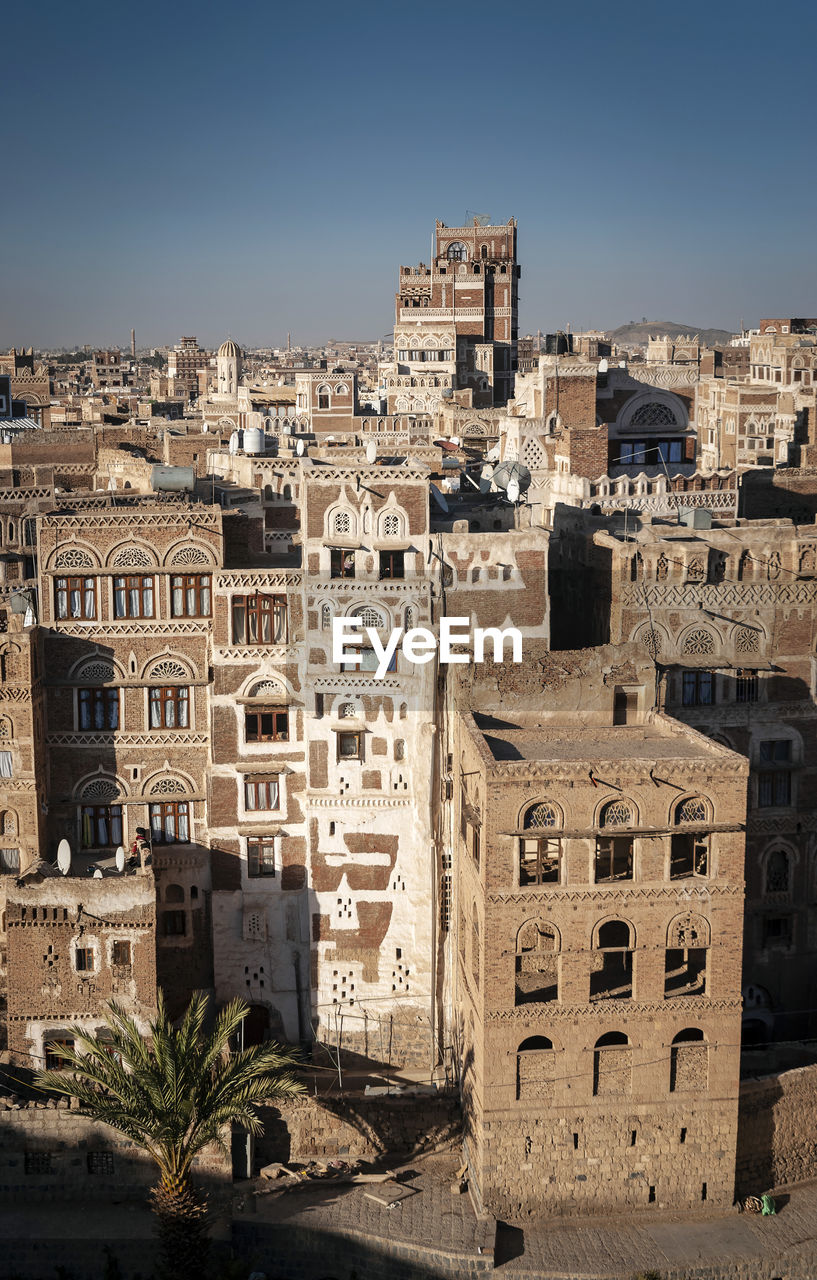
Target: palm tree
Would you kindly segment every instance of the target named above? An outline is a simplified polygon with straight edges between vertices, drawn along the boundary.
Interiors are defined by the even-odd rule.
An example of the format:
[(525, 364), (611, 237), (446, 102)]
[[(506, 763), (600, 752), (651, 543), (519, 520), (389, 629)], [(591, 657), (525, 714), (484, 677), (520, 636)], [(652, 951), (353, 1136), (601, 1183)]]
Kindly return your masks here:
[(156, 1020), (150, 1024), (148, 1037), (143, 1037), (134, 1019), (116, 1002), (110, 1003), (104, 1015), (108, 1030), (104, 1040), (78, 1026), (71, 1027), (74, 1049), (61, 1049), (63, 1069), (38, 1072), (36, 1082), (46, 1089), (77, 1099), (91, 1117), (114, 1128), (146, 1151), (158, 1167), (160, 1178), (151, 1195), (159, 1233), (163, 1272), (181, 1280), (200, 1280), (209, 1245), (206, 1201), (190, 1181), (193, 1159), (211, 1142), (226, 1152), (224, 1129), (234, 1123), (256, 1135), (264, 1129), (254, 1107), (265, 1100), (296, 1095), (304, 1089), (293, 1073), (298, 1057), (270, 1041), (238, 1052), (228, 1052), (228, 1045), (247, 1014), (248, 1006), (237, 998), (220, 1011), (212, 1031), (205, 1031), (209, 1000), (202, 992), (194, 995), (177, 1028), (171, 1023), (160, 992)]

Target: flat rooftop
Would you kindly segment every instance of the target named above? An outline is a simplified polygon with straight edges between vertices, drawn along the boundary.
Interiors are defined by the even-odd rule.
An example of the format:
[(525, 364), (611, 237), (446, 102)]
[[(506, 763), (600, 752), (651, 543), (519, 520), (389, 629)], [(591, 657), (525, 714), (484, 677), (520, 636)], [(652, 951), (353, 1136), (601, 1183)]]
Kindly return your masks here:
[(693, 759), (721, 753), (715, 744), (709, 745), (696, 734), (690, 734), (681, 728), (676, 732), (654, 723), (625, 726), (572, 726), (565, 724), (494, 727), (499, 723), (477, 713), (473, 717), (494, 760), (500, 762), (528, 760), (545, 762), (586, 761), (591, 765), (600, 761), (635, 760), (653, 761), (683, 758)]

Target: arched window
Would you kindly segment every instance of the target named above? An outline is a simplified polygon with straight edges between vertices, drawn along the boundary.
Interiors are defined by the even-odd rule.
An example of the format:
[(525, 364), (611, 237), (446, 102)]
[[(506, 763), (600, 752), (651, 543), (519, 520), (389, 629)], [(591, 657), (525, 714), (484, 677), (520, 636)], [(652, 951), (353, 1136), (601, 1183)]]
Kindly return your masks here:
[(351, 616), (358, 620), (360, 620), (364, 628), (382, 629), (385, 625), (385, 619), (379, 610), (373, 606), (369, 605), (364, 605), (354, 609)]
[(631, 1092), (632, 1063), (632, 1050), (627, 1037), (623, 1032), (607, 1032), (599, 1038), (594, 1047), (593, 1096), (626, 1095)]
[(318, 405), (318, 409), (329, 409), (331, 400), (331, 391), (328, 385), (323, 384), (317, 389)]
[(590, 992), (591, 1001), (610, 999), (631, 999), (633, 994), (633, 946), (631, 925), (621, 920), (609, 920), (598, 926), (596, 941), (591, 959)]
[(561, 868), (561, 839), (547, 833), (548, 828), (562, 827), (561, 813), (553, 803), (543, 801), (529, 807), (524, 815), (523, 824), (525, 831), (530, 833), (519, 838), (519, 886), (534, 884), (559, 883)]
[(670, 407), (660, 402), (649, 402), (639, 406), (631, 417), (629, 425), (633, 427), (644, 426), (678, 426), (675, 415)]
[(670, 1092), (690, 1091), (703, 1092), (708, 1089), (708, 1047), (703, 1032), (697, 1028), (685, 1028), (673, 1038), (670, 1056)]
[(542, 1003), (558, 1000), (559, 961), (560, 941), (557, 928), (548, 921), (532, 920), (522, 926), (517, 936), (515, 967), (515, 1004)]
[(407, 606), (405, 610), (405, 630), (409, 631), (415, 627), (415, 610), (413, 606)]
[(165, 891), (165, 903), (184, 903), (185, 899), (185, 895), (183, 887), (174, 883), (168, 885)]
[[(595, 882), (600, 883), (619, 880), (631, 880), (633, 876), (633, 860), (634, 842), (631, 834), (597, 836), (595, 855)], [(599, 816), (599, 827), (612, 829), (634, 826), (635, 816), (632, 806), (625, 800), (612, 800), (604, 805)]]
[(656, 581), (664, 581), (668, 578), (669, 562), (666, 555), (662, 552), (658, 557), (656, 564)]
[(352, 519), (350, 513), (344, 511), (340, 511), (335, 513), (333, 521), (333, 534), (340, 536), (346, 536), (350, 534), (352, 530)]
[(382, 526), (383, 536), (388, 537), (396, 537), (400, 535), (401, 531), (401, 521), (399, 515), (395, 513), (389, 513), (384, 516)]
[(467, 250), (465, 245), (461, 242), (453, 242), (449, 244), (446, 253), (448, 261), (459, 261), (464, 262), (467, 258)]
[(329, 630), (331, 627), (331, 606), (325, 603), (321, 608), (321, 630)]
[(710, 937), (709, 923), (702, 917), (692, 912), (688, 912), (674, 918), (668, 927), (667, 946), (665, 956), (665, 981), (664, 992), (665, 1000), (677, 997), (702, 996), (706, 994), (707, 955)]
[(539, 1035), (526, 1038), (518, 1047), (516, 1057), (516, 1100), (542, 1103), (552, 1101), (555, 1081), (555, 1052), (551, 1040), (544, 1036)]
[(488, 255), (488, 245), (483, 243), (480, 248), (480, 256), (483, 261), (487, 259)]
[[(671, 836), (670, 879), (683, 879), (691, 877), (707, 877), (709, 868), (709, 833), (705, 831), (692, 831), (676, 830)], [(680, 801), (674, 808), (674, 823), (676, 827), (699, 826), (709, 821), (709, 805), (703, 797), (693, 796)]]
[(789, 894), (791, 886), (791, 878), (790, 855), (785, 849), (774, 849), (768, 853), (765, 861), (764, 876), (764, 895), (769, 896), (774, 895)]

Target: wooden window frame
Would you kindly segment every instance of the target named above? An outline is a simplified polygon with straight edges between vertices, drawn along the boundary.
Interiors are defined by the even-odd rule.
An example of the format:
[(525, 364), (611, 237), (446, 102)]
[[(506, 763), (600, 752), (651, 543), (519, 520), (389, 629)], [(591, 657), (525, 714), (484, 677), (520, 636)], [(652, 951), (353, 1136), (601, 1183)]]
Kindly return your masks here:
[[(189, 686), (184, 685), (150, 686), (148, 693), (148, 727), (151, 732), (172, 729), (190, 730), (191, 726), (191, 699)], [(158, 709), (159, 723), (154, 723), (154, 708)], [(184, 713), (185, 723), (182, 723), (180, 713)]]
[(267, 812), (280, 810), (281, 795), (280, 782), (278, 776), (252, 775), (244, 777), (244, 804), (246, 812)]
[[(156, 578), (154, 574), (127, 574), (113, 576), (113, 619), (151, 620), (157, 617), (156, 606), (157, 598)], [(124, 593), (124, 608), (120, 611), (118, 597), (120, 592)], [(133, 609), (132, 592), (137, 593), (137, 606)]]
[[(85, 575), (60, 575), (55, 578), (54, 598), (55, 620), (60, 621), (77, 620), (97, 620), (99, 616), (98, 581), (96, 577)], [(80, 607), (78, 612), (71, 612), (71, 596), (74, 591), (79, 591), (80, 599)], [(64, 597), (66, 612), (60, 612), (60, 597)], [(88, 611), (89, 592), (92, 599), (93, 612)]]
[[(364, 736), (362, 731), (336, 731), (336, 758), (338, 763), (353, 761), (363, 762), (364, 758)], [(341, 749), (341, 739), (354, 739), (356, 744), (354, 753), (344, 753)]]
[[(171, 574), (170, 586), (171, 618), (208, 618), (212, 616), (212, 574)], [(176, 609), (176, 591), (181, 591), (182, 609)], [(188, 608), (189, 593), (193, 595), (193, 609)]]
[[(80, 843), (82, 849), (109, 848), (116, 848), (119, 844), (124, 843), (124, 816), (121, 804), (80, 804)], [(99, 823), (104, 819), (107, 825), (108, 838), (105, 842), (98, 839), (100, 834)], [(85, 838), (85, 829), (86, 819), (89, 815), (92, 826), (93, 839), (88, 842)], [(117, 822), (119, 827), (119, 836), (114, 835), (114, 827)]]
[[(103, 732), (112, 732), (121, 729), (121, 692), (118, 688), (107, 686), (99, 687), (81, 687), (77, 689), (77, 730), (82, 733)], [(88, 719), (92, 722), (87, 724), (83, 723), (85, 710), (88, 714)], [(112, 719), (115, 723), (108, 723)], [(102, 720), (101, 724), (96, 722)]]
[[(550, 835), (536, 836), (535, 835), (519, 836), (518, 859), (519, 887), (551, 883), (560, 884), (562, 861), (562, 845), (561, 838)], [(527, 875), (523, 879), (523, 856), (526, 851), (524, 845), (534, 843), (537, 847), (535, 852), (536, 862), (533, 875)], [(556, 846), (556, 860), (549, 851), (549, 846)], [(550, 865), (545, 870), (545, 863), (552, 864), (555, 860), (555, 873)]]
[[(269, 742), (289, 742), (289, 710), (280, 706), (254, 707), (247, 706), (245, 710), (244, 720), (245, 732), (245, 741), (249, 744)], [(264, 722), (268, 716), (271, 722), (268, 726)]]
[[(615, 883), (620, 881), (631, 882), (634, 877), (634, 840), (631, 835), (619, 834), (597, 836), (594, 854), (594, 883)], [(616, 861), (621, 855), (621, 851), (616, 849), (616, 844), (627, 842), (629, 846), (626, 856), (627, 869), (624, 874), (615, 874)], [(602, 858), (608, 859), (612, 874), (599, 875), (599, 865)], [(609, 849), (602, 849), (602, 845), (608, 845)]]
[[(233, 596), (231, 604), (231, 635), (233, 645), (268, 646), (288, 643), (288, 604), (286, 594), (253, 593), (245, 596)], [(261, 638), (267, 629), (270, 639)]]
[[(191, 803), (188, 799), (174, 800), (154, 800), (149, 801), (149, 823), (152, 845), (176, 844), (187, 844), (191, 842), (192, 815)], [(166, 833), (167, 818), (172, 819), (173, 834), (169, 839)], [(186, 823), (187, 833), (183, 838), (179, 835), (181, 819)], [(160, 826), (155, 825), (154, 820), (157, 816), (160, 820)]]
[(250, 878), (276, 878), (278, 873), (275, 850), (275, 836), (260, 836), (247, 838), (247, 873)]
[(403, 580), (405, 576), (405, 552), (401, 550), (380, 550), (379, 555), (379, 580)]

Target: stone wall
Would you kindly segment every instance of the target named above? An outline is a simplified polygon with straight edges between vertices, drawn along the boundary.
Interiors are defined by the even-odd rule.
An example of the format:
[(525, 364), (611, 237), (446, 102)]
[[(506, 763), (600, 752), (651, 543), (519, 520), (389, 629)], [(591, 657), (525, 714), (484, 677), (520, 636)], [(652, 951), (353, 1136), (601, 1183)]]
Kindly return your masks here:
[[(0, 1201), (73, 1201), (89, 1198), (96, 1203), (142, 1199), (157, 1180), (156, 1167), (135, 1144), (108, 1127), (97, 1123), (76, 1109), (72, 1100), (51, 1098), (47, 1103), (21, 1102), (13, 1095), (0, 1097)], [(198, 1159), (194, 1167), (198, 1181), (210, 1192), (229, 1188), (231, 1177), (230, 1161), (214, 1149)]]
[(814, 1178), (817, 1174), (817, 1137), (813, 1119), (817, 1111), (817, 1066), (810, 1066), (742, 1083), (740, 1093), (736, 1171), (736, 1194), (740, 1197), (750, 1194), (758, 1194), (772, 1187)]
[(408, 1156), (441, 1148), (459, 1141), (461, 1128), (459, 1100), (451, 1095), (426, 1096), (408, 1095), (392, 1097), (347, 1097), (315, 1099), (303, 1098), (283, 1102), (262, 1112), (266, 1132), (256, 1143), (256, 1161), (262, 1164), (275, 1160), (364, 1158), (375, 1159), (385, 1154)]

